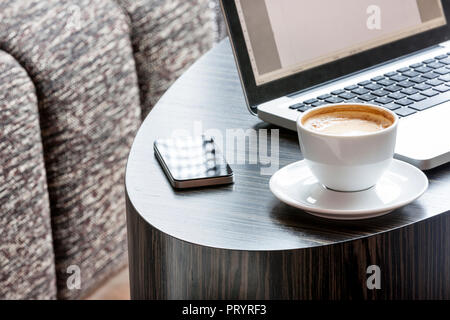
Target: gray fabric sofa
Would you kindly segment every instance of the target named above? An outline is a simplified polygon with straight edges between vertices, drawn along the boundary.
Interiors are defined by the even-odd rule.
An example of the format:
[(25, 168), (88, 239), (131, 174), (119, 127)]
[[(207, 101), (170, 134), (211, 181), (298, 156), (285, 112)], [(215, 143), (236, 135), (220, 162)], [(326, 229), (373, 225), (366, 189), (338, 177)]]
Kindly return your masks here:
[[(127, 262), (123, 175), (128, 151), (141, 120), (175, 79), (194, 61), (224, 35), (216, 7), (208, 0), (1, 0), (0, 5), (0, 299), (72, 299), (84, 297)], [(80, 272), (79, 287), (68, 286), (74, 265)]]

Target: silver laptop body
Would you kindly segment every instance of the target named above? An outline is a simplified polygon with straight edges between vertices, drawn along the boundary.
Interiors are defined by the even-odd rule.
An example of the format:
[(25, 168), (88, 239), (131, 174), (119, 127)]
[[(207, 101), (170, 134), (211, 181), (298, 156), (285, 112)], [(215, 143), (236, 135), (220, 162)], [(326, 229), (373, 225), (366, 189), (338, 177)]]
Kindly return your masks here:
[[(382, 77), (390, 81), (389, 75), (397, 72), (397, 81), (404, 75), (397, 70), (404, 70), (420, 64), (423, 66), (408, 71), (425, 71), (418, 76), (427, 76), (426, 81), (391, 92), (384, 98), (405, 96), (392, 102), (404, 103), (399, 110), (399, 115), (406, 110), (415, 112), (401, 117), (396, 147), (396, 158), (406, 161), (424, 170), (433, 168), (450, 161), (450, 88), (447, 92), (445, 85), (450, 86), (449, 75), (445, 75), (447, 65), (438, 61), (447, 63), (450, 59), (450, 42), (448, 38), (448, 15), (450, 11), (450, 1), (431, 0), (427, 2), (419, 0), (405, 0), (405, 7), (399, 8), (385, 1), (368, 1), (375, 6), (373, 12), (368, 9), (360, 14), (367, 14), (368, 20), (372, 12), (376, 17), (376, 5), (379, 3), (378, 11), (390, 5), (390, 10), (402, 10), (407, 14), (410, 9), (411, 28), (407, 37), (399, 34), (396, 41), (384, 42), (378, 48), (374, 46), (355, 56), (348, 54), (325, 60), (325, 67), (318, 64), (290, 74), (285, 70), (272, 70), (258, 77), (258, 59), (265, 59), (272, 64), (270, 54), (270, 41), (265, 39), (261, 40), (260, 34), (265, 32), (274, 38), (272, 45), (287, 48), (284, 56), (279, 52), (280, 65), (302, 50), (290, 50), (286, 44), (301, 46), (301, 42), (290, 42), (280, 30), (287, 29), (289, 18), (283, 21), (283, 17), (296, 17), (289, 10), (300, 12), (301, 6), (312, 6), (309, 11), (300, 16), (306, 19), (315, 13), (312, 2), (296, 2), (292, 0), (233, 0), (221, 2), (227, 24), (231, 42), (250, 112), (264, 121), (292, 130), (296, 130), (296, 121), (301, 111), (293, 107), (321, 97), (331, 96), (339, 99), (337, 93), (353, 86), (369, 82), (377, 86), (375, 79)], [(314, 78), (316, 74), (335, 73), (336, 68), (343, 70), (352, 69), (352, 58), (356, 65), (365, 63), (367, 67), (343, 74), (280, 96), (273, 96), (277, 91), (283, 91), (285, 87), (294, 88), (292, 82), (298, 81), (300, 88), (306, 79)], [(376, 57), (382, 55), (385, 48), (403, 54), (381, 61), (374, 59), (376, 63), (367, 66), (371, 56)], [(421, 99), (422, 93), (433, 94), (435, 88), (440, 90), (436, 96), (426, 97), (425, 101), (415, 101), (408, 98)], [(332, 0), (319, 0), (330, 5), (344, 2)], [(393, 24), (400, 28), (405, 22), (391, 19)], [(361, 5), (365, 0), (351, 0), (346, 2)], [(422, 91), (414, 89), (428, 87), (428, 83), (437, 85)], [(412, 52), (407, 50), (417, 44), (421, 47)], [(309, 78), (302, 78), (302, 74), (311, 71)], [(297, 27), (303, 22), (294, 21), (290, 24)], [(395, 82), (390, 89), (394, 90), (399, 82)], [(370, 32), (365, 30), (360, 32), (364, 36)], [(425, 80), (411, 77), (405, 80)], [(433, 44), (434, 39), (445, 40)], [(265, 102), (261, 96), (266, 96), (270, 97)], [(416, 103), (410, 106), (405, 104), (411, 101)], [(287, 76), (278, 75), (281, 71), (285, 72)], [(369, 96), (378, 91), (368, 91)], [(307, 37), (306, 32), (299, 37)], [(277, 32), (282, 35), (277, 40)], [(433, 74), (435, 70), (443, 74)], [(317, 30), (319, 35), (325, 31)], [(431, 70), (431, 66), (440, 67)], [(375, 103), (375, 99), (366, 103)], [(264, 18), (271, 23), (264, 23)], [(274, 74), (272, 80), (268, 75)], [(417, 27), (413, 22), (417, 19)], [(444, 58), (448, 53), (449, 59)], [(354, 101), (349, 99), (342, 102)], [(251, 24), (255, 25), (251, 31)], [(377, 100), (383, 96), (376, 96)], [(327, 99), (320, 102), (327, 103)]]
[[(396, 147), (396, 158), (410, 163), (423, 170), (430, 169), (446, 163), (450, 161), (450, 91), (438, 100), (429, 101), (430, 108), (400, 119)], [(307, 90), (294, 96), (284, 96), (259, 105), (257, 115), (262, 120), (292, 130), (296, 130), (296, 120), (299, 115), (298, 111), (288, 108), (298, 102), (307, 100), (374, 77), (385, 74), (434, 57), (450, 52), (450, 42), (445, 42), (432, 50), (393, 62), (351, 75), (325, 85), (318, 86), (313, 89)]]

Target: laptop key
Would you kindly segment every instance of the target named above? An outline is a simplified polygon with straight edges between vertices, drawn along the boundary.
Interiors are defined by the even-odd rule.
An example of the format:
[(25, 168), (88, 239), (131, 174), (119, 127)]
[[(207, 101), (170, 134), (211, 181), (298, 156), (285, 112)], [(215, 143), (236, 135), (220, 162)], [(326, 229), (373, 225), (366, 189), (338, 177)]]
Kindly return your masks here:
[(440, 80), (436, 79), (431, 79), (433, 80), (429, 80), (425, 83), (432, 86), (437, 86), (443, 84), (444, 82)]
[(382, 88), (383, 87), (379, 85), (374, 83), (371, 83), (363, 87), (366, 89), (373, 91), (377, 90)]
[(394, 72), (391, 72), (384, 74), (386, 77), (391, 77), (397, 75), (397, 72), (393, 71)]
[(443, 55), (436, 56), (435, 59), (440, 60), (448, 58), (447, 57), (447, 55), (445, 54), (441, 54)]
[(301, 107), (306, 106), (302, 103), (297, 103), (288, 107), (290, 108), (288, 109), (297, 109)]
[(364, 101), (371, 101), (377, 98), (376, 96), (369, 93), (367, 94), (366, 94), (359, 96), (359, 100), (360, 99)]
[(346, 87), (343, 89), (350, 91), (355, 89), (359, 87), (356, 85), (351, 85)]
[(307, 105), (302, 106), (304, 107), (300, 107), (296, 109), (296, 110), (300, 112), (304, 112), (310, 109), (312, 109), (312, 107)]
[(340, 103), (344, 101), (344, 99), (337, 97), (333, 96), (324, 100), (327, 102), (330, 103)]
[(440, 69), (436, 69), (435, 68), (434, 73), (436, 73), (440, 75), (445, 75), (449, 73), (450, 73), (450, 69), (446, 68), (438, 68)]
[(407, 79), (407, 77), (400, 75), (396, 75), (392, 77), (389, 78), (394, 81), (399, 82), (403, 81)]
[(428, 97), (432, 97), (438, 95), (439, 93), (439, 92), (432, 89), (428, 89), (428, 90), (423, 91), (420, 93)]
[(447, 92), (449, 89), (450, 91), (450, 87), (449, 87), (445, 85), (440, 85), (435, 87), (432, 89), (440, 92), (442, 92), (440, 93)]
[(402, 108), (395, 109), (394, 112), (398, 115), (404, 117), (408, 116), (412, 114), (416, 113), (416, 110), (406, 107), (400, 107)]
[(358, 87), (358, 88), (355, 89), (351, 91), (353, 93), (359, 95), (363, 95), (369, 92), (369, 90), (366, 90), (368, 89)]
[(409, 80), (415, 83), (421, 83), (426, 81), (427, 80), (429, 79), (419, 76), (417, 77), (412, 78)]
[(313, 98), (311, 99), (309, 99), (303, 102), (305, 104), (312, 104), (318, 101), (317, 99)]
[(416, 102), (418, 102), (426, 99), (427, 97), (423, 95), (422, 95), (419, 93), (411, 95), (408, 98)]
[(444, 81), (445, 82), (450, 82), (450, 74), (448, 74), (446, 75), (441, 76), (437, 79)]
[(383, 89), (379, 90), (377, 90), (372, 92), (372, 94), (378, 97), (382, 97), (388, 95), (390, 92)]
[(326, 104), (326, 103), (322, 101), (318, 101), (313, 103), (312, 102), (311, 106), (316, 107)]
[(445, 66), (444, 64), (437, 62), (433, 62), (435, 63), (431, 63), (427, 65), (429, 67), (435, 69), (437, 69)]
[(447, 59), (443, 59), (438, 62), (448, 65), (449, 63), (450, 65), (450, 57), (445, 58)]
[(385, 79), (384, 78), (384, 76), (377, 76), (373, 78), (370, 79), (375, 82)]
[(407, 98), (403, 98), (405, 99), (398, 100), (397, 99), (396, 104), (398, 104), (402, 106), (407, 106), (414, 103), (415, 102)]
[(346, 90), (340, 89), (336, 90), (335, 90), (330, 93), (334, 95), (339, 95), (346, 92), (344, 91)]
[(426, 90), (430, 88), (431, 88), (431, 86), (427, 84), (423, 83), (422, 83), (415, 85), (413, 88), (421, 91)]
[(402, 90), (403, 88), (397, 85), (392, 85), (387, 87), (384, 89), (390, 92), (396, 92)]
[(418, 72), (423, 73), (427, 73), (433, 70), (432, 69), (432, 68), (427, 67), (425, 66), (421, 66), (423, 67), (416, 68), (415, 71)]
[(365, 86), (372, 83), (370, 82), (372, 81), (366, 80), (365, 81), (359, 82), (358, 85), (361, 86)]
[(381, 97), (377, 99), (374, 102), (384, 105), (390, 103), (394, 101), (393, 99), (385, 97)]
[(388, 95), (388, 97), (392, 99), (397, 100), (404, 98), (407, 95), (397, 92), (395, 92)]
[(397, 72), (402, 73), (410, 70), (410, 68), (408, 67), (403, 67), (405, 68), (401, 68), (397, 70)]
[(420, 102), (414, 103), (414, 104), (409, 106), (409, 107), (419, 111), (421, 111), (432, 107), (448, 101), (450, 100), (450, 91), (447, 91), (447, 92), (439, 94), (433, 97), (427, 99)]
[(324, 94), (319, 96), (318, 95), (317, 99), (324, 100), (329, 98), (333, 96), (330, 94)]
[(362, 100), (358, 98), (353, 99), (349, 100), (346, 102), (351, 103), (356, 103), (360, 104), (360, 103), (364, 104), (368, 102), (363, 100)]
[(435, 62), (436, 60), (431, 58), (431, 59), (424, 60), (423, 63), (428, 64)]
[(402, 90), (401, 93), (408, 95), (412, 95), (418, 93), (419, 91), (415, 89), (411, 88), (406, 88)]
[(346, 100), (352, 99), (356, 97), (356, 95), (350, 92), (345, 92), (341, 94), (337, 97), (339, 97)]
[(384, 107), (390, 110), (395, 110), (401, 107), (401, 106), (395, 103), (388, 103), (390, 104), (386, 104), (382, 107)]
[(423, 64), (421, 63), (416, 63), (409, 66), (412, 68), (417, 68), (423, 66)]
[(394, 82), (394, 81), (387, 79), (383, 78), (383, 79), (377, 82), (380, 85), (385, 86), (389, 86), (395, 83)]
[(415, 77), (419, 75), (419, 73), (412, 70), (405, 72), (402, 74), (407, 77), (411, 78)]
[(439, 77), (439, 74), (438, 74), (434, 72), (428, 72), (430, 73), (423, 74), (422, 77), (429, 79), (433, 79)]
[(407, 80), (405, 81), (404, 81), (397, 83), (397, 85), (403, 87), (403, 88), (407, 88), (411, 87), (415, 85), (415, 83), (408, 80)]

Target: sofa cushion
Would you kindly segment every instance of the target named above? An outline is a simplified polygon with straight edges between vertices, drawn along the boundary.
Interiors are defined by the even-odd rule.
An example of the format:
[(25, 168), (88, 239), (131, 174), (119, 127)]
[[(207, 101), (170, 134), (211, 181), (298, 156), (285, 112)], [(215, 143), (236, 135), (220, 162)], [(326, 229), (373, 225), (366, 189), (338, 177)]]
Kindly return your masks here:
[(56, 283), (49, 203), (39, 123), (37, 103), (34, 86), (24, 69), (9, 55), (0, 50), (0, 236), (0, 299), (56, 299)]
[(195, 61), (204, 53), (211, 48), (218, 36), (215, 18), (215, 8), (211, 7), (211, 0), (193, 0), (189, 1), (181, 0), (116, 0), (129, 15), (131, 22), (131, 36), (136, 63), (141, 97), (142, 117), (146, 116), (162, 95), (177, 78)]
[[(34, 83), (37, 91), (51, 210), (58, 292), (58, 298), (78, 298), (87, 294), (106, 278), (126, 263), (126, 234), (123, 177), (127, 154), (140, 121), (139, 95), (132, 49), (129, 36), (129, 20), (117, 3), (111, 0), (1, 0), (0, 5), (0, 46), (10, 53), (24, 66)], [(78, 274), (78, 269), (81, 277), (80, 287), (71, 276)]]

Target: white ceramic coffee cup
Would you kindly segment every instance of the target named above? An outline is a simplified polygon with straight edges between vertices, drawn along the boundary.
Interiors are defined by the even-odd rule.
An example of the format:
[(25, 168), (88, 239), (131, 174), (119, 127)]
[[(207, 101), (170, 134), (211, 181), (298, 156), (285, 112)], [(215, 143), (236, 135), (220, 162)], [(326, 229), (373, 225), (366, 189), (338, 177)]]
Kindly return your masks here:
[[(367, 104), (347, 103), (349, 104), (339, 104), (325, 105), (311, 109), (300, 115), (297, 121), (297, 130), (301, 148), (306, 163), (318, 181), (328, 188), (337, 191), (361, 191), (374, 186), (393, 160), (398, 123), (398, 116), (390, 110), (379, 106)], [(382, 130), (353, 136), (332, 135), (310, 130), (303, 125), (302, 120), (319, 112), (324, 108), (344, 109), (354, 110), (362, 108), (372, 108), (380, 111), (387, 116), (391, 115), (392, 125)]]

